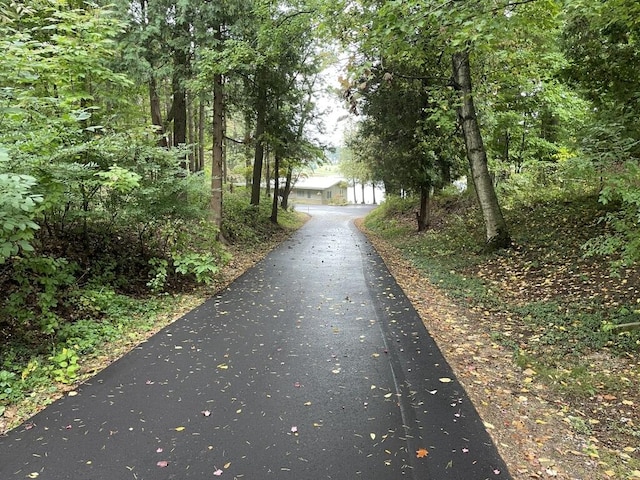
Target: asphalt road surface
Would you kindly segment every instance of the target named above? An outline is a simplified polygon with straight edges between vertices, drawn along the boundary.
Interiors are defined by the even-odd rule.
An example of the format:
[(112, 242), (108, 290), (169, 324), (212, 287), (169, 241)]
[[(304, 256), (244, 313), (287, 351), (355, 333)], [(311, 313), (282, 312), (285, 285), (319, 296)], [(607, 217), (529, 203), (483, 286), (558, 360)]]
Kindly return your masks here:
[(73, 392), (0, 439), (0, 479), (80, 480), (253, 479), (366, 479), (475, 480), (511, 478), (470, 401), (412, 307), (374, 250), (353, 224), (353, 218), (365, 214), (368, 207), (301, 207), (314, 216), (304, 227), (224, 291), (175, 322)]

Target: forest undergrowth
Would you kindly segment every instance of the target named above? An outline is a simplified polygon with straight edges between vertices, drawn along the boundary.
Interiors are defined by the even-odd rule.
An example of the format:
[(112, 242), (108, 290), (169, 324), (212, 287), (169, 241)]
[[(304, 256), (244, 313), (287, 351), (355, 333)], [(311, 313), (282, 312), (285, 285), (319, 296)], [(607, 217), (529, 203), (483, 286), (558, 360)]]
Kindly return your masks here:
[(626, 479), (640, 478), (640, 370), (639, 366), (640, 330), (618, 331), (614, 326), (637, 321), (640, 284), (640, 270), (637, 265), (611, 270), (616, 258), (585, 256), (585, 242), (607, 228), (599, 219), (607, 212), (594, 196), (513, 206), (504, 210), (513, 240), (512, 248), (492, 254), (482, 253), (481, 218), (470, 195), (435, 199), (430, 231), (416, 233), (413, 201), (393, 199), (367, 218), (365, 230), (420, 313), (426, 325), (469, 392), (515, 478)]
[[(50, 242), (50, 252), (66, 250), (66, 257), (39, 257), (29, 261), (30, 269), (15, 270), (15, 259), (0, 266), (0, 383), (0, 435), (23, 422), (86, 379), (91, 377), (143, 341), (226, 286), (302, 225), (306, 218), (292, 211), (281, 211), (278, 225), (270, 221), (271, 209), (269, 202), (252, 207), (245, 192), (226, 195), (225, 216), (222, 227), (226, 245), (216, 242), (215, 264), (209, 256), (191, 257), (192, 263), (179, 271), (180, 266), (171, 255), (152, 250), (143, 255), (135, 251), (136, 243), (127, 241), (125, 232), (100, 237), (103, 247), (100, 254), (87, 255), (81, 246), (83, 239), (68, 239), (73, 249), (57, 238), (58, 243)], [(46, 314), (54, 327), (49, 334), (33, 321)], [(200, 241), (200, 237), (185, 227), (183, 243)], [(204, 228), (202, 235), (212, 232)]]

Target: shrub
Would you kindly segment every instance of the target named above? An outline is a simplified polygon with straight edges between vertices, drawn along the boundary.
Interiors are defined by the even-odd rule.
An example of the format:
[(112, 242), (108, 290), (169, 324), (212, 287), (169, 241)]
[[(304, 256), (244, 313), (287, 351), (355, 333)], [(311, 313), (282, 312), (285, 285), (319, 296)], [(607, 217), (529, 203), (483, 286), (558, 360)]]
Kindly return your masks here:
[[(20, 252), (31, 252), (35, 249), (31, 244), (35, 231), (41, 228), (34, 222), (37, 206), (42, 201), (42, 196), (31, 191), (37, 183), (34, 177), (27, 175), (20, 175), (3, 172), (0, 176), (0, 263), (4, 263), (11, 255), (16, 255)], [(2, 164), (0, 157), (0, 166)]]

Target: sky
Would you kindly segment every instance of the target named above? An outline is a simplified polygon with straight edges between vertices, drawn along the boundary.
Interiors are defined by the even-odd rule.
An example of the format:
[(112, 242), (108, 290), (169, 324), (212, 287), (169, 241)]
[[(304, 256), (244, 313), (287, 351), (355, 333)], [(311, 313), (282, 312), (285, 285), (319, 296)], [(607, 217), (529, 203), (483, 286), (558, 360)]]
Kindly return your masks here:
[(338, 79), (340, 75), (340, 67), (338, 63), (329, 67), (322, 72), (322, 76), (325, 86), (322, 91), (316, 94), (316, 103), (320, 112), (324, 112), (323, 119), (325, 126), (325, 133), (318, 136), (323, 141), (337, 147), (343, 145), (343, 140), (344, 132), (354, 120), (354, 116), (347, 111), (345, 102), (338, 94), (330, 91), (333, 88), (338, 88), (339, 84)]

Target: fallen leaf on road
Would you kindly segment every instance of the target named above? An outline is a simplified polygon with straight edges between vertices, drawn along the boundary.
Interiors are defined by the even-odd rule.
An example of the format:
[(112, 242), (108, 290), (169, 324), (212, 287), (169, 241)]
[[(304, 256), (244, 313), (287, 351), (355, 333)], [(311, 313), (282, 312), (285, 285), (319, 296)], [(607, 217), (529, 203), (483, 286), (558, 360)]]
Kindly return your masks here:
[(428, 456), (428, 450), (424, 448), (421, 448), (417, 450), (416, 453), (417, 458), (424, 458)]

